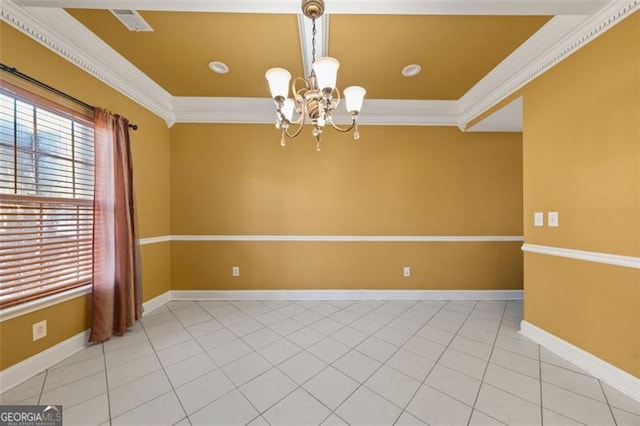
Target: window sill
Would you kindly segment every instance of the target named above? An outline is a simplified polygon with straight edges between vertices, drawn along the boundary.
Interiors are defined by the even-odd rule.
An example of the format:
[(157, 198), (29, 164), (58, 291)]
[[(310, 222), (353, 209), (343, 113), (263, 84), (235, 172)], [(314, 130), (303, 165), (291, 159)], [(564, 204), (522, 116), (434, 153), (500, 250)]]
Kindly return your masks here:
[(60, 303), (91, 293), (92, 289), (92, 284), (87, 285), (69, 290), (39, 299), (17, 305), (4, 309), (0, 309), (0, 322), (2, 322), (54, 305)]

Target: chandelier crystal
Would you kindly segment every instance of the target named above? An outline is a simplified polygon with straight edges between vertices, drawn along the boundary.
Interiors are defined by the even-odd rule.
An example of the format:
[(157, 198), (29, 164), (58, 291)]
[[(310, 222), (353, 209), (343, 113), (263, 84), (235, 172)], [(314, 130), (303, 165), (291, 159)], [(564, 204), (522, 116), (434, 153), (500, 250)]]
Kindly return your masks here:
[[(321, 17), (324, 12), (324, 0), (303, 0), (302, 5), (303, 14), (312, 21), (312, 69), (310, 75), (306, 78), (295, 78), (291, 84), (291, 89), (293, 98), (289, 98), (289, 84), (291, 80), (291, 74), (283, 68), (271, 68), (265, 74), (276, 108), (277, 116), (276, 127), (282, 130), (280, 145), (286, 147), (286, 138), (294, 138), (298, 136), (308, 119), (312, 125), (312, 134), (316, 141), (316, 149), (320, 151), (320, 142), (326, 124), (341, 132), (353, 131), (354, 140), (359, 139), (357, 120), (366, 93), (365, 89), (359, 86), (351, 86), (344, 89), (343, 93), (347, 110), (352, 121), (350, 126), (346, 128), (339, 127), (333, 121), (332, 114), (337, 108), (341, 99), (340, 92), (337, 87), (337, 72), (340, 64), (337, 59), (330, 57), (323, 57), (316, 60), (316, 19)], [(294, 126), (298, 126), (294, 132), (289, 130)], [(294, 110), (299, 118), (293, 119)]]

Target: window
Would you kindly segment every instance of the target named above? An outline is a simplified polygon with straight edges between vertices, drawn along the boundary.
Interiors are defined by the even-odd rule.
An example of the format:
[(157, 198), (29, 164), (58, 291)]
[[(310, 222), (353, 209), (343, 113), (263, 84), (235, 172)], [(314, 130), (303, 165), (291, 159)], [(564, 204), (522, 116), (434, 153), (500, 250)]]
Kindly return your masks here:
[(89, 118), (53, 104), (36, 96), (27, 96), (21, 91), (0, 86), (0, 308), (4, 308), (91, 283), (92, 265), (94, 146), (93, 124)]

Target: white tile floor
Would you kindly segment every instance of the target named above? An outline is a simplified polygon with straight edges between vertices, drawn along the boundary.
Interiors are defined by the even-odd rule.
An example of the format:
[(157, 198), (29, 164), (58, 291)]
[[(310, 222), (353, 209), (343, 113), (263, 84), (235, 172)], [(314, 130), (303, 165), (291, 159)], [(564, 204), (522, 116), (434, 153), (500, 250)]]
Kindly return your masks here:
[(91, 346), (0, 396), (1, 404), (63, 404), (65, 425), (141, 425), (145, 424), (180, 425), (402, 425), (530, 425), (547, 424), (640, 425), (640, 405), (516, 333), (523, 313), (521, 302), (451, 301), (277, 301), (195, 302), (172, 302), (146, 316), (131, 332), (99, 345)]

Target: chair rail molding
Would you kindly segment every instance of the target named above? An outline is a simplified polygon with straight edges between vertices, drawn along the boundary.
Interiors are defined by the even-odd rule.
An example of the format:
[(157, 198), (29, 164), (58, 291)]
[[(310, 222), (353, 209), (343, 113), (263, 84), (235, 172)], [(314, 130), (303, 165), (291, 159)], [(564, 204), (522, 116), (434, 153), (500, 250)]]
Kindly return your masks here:
[(525, 243), (522, 247), (522, 251), (528, 253), (532, 253), (560, 257), (591, 262), (631, 268), (640, 269), (640, 257), (636, 257), (596, 252), (572, 249), (530, 244)]
[(145, 245), (159, 243), (170, 241), (201, 241), (224, 242), (424, 242), (428, 243), (437, 242), (523, 242), (524, 236), (387, 236), (343, 235), (167, 235), (140, 239), (138, 244)]

